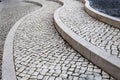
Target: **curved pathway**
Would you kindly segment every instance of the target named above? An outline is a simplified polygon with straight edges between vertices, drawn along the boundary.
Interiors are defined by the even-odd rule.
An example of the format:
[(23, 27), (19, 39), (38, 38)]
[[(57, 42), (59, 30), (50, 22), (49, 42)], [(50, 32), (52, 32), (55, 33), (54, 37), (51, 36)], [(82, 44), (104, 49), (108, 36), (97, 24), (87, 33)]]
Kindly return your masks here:
[(116, 28), (114, 28), (114, 27), (99, 21), (89, 16), (84, 10), (84, 4), (79, 1), (75, 0), (67, 0), (64, 2), (68, 5), (67, 6), (65, 5), (63, 9), (62, 8), (59, 14), (60, 17), (63, 23), (66, 25), (74, 32), (87, 41), (98, 47), (104, 51), (108, 52), (107, 53), (117, 57), (118, 58), (120, 58), (120, 30)]
[(5, 2), (4, 2), (2, 6), (2, 10), (0, 12), (0, 80), (1, 78), (1, 72), (2, 74), (1, 69), (2, 62), (3, 48), (6, 37), (8, 33), (11, 28), (15, 23), (17, 21), (22, 17), (27, 14), (41, 7), (41, 6), (36, 5), (34, 4), (22, 2), (17, 2), (19, 1), (15, 2), (7, 2), (9, 3)]
[(29, 17), (24, 18), (24, 19), (20, 24), (16, 32), (16, 34), (14, 40), (14, 55), (16, 71), (16, 75), (18, 80), (79, 80), (105, 80), (103, 79), (110, 80), (114, 80), (113, 78), (103, 71), (91, 63), (70, 47), (70, 45), (61, 38), (54, 27), (53, 20), (53, 14), (55, 10), (61, 5), (55, 2), (47, 1), (43, 0), (39, 0), (39, 2), (43, 4), (43, 7), (34, 14), (29, 14)]

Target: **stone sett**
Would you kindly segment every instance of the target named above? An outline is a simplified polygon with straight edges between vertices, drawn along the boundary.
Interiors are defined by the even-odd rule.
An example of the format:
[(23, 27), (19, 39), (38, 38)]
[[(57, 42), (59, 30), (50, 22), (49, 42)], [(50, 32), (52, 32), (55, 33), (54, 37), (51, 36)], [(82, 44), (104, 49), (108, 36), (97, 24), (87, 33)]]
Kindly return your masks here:
[(44, 3), (45, 7), (37, 11), (36, 13), (37, 14), (31, 15), (24, 20), (19, 26), (16, 32), (16, 34), (14, 40), (14, 55), (16, 71), (17, 79), (20, 80), (26, 79), (27, 80), (47, 80), (45, 79), (52, 80), (77, 80), (75, 79), (84, 80), (91, 80), (89, 79), (97, 80), (101, 80), (105, 79), (110, 80), (114, 79), (110, 76), (105, 74), (102, 74), (102, 70), (94, 65), (78, 53), (66, 42), (61, 38), (57, 32), (54, 27), (53, 20), (53, 13), (59, 6), (60, 8), (60, 4), (51, 1), (39, 0), (43, 2), (41, 3)]
[(107, 52), (107, 53), (117, 57), (118, 59), (120, 55), (120, 53), (119, 55), (120, 51), (118, 46), (120, 45), (120, 38), (119, 33), (120, 35), (120, 30), (116, 28), (115, 28), (112, 26), (99, 21), (89, 16), (84, 10), (84, 4), (82, 2), (73, 0), (65, 0), (67, 1), (63, 1), (68, 4), (67, 5), (66, 4), (62, 10), (61, 8), (61, 11), (59, 13), (60, 18), (64, 24), (68, 27), (74, 32), (87, 41), (98, 47), (103, 50)]
[(1, 65), (2, 67), (2, 61), (3, 51), (4, 49), (3, 50), (5, 40), (8, 33), (12, 26), (21, 18), (27, 14), (40, 8), (42, 7), (31, 3), (27, 3), (19, 1), (10, 1), (6, 2), (8, 1), (2, 1), (4, 2), (0, 4), (0, 5), (3, 4), (2, 9), (1, 11), (0, 9), (0, 80), (1, 80), (2, 76)]

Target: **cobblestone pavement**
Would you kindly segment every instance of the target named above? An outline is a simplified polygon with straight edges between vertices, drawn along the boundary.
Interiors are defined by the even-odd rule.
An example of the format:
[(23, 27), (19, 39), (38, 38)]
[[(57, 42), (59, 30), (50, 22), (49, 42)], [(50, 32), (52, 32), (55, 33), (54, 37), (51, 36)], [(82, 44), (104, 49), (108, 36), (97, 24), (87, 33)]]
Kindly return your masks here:
[(114, 79), (106, 73), (91, 63), (70, 47), (70, 45), (61, 38), (55, 29), (53, 22), (53, 14), (55, 10), (59, 7), (60, 7), (60, 4), (54, 2), (42, 0), (40, 1), (45, 2), (44, 4), (44, 8), (42, 8), (35, 14), (28, 17), (20, 24), (17, 30), (14, 41), (14, 55), (16, 71), (17, 79), (20, 80), (116, 80)]
[(12, 1), (9, 5), (9, 3), (5, 3), (3, 7), (2, 5), (3, 8), (0, 12), (0, 80), (1, 78), (1, 70), (2, 60), (3, 48), (5, 40), (6, 37), (10, 29), (15, 23), (17, 21), (22, 17), (27, 14), (41, 7), (34, 4), (28, 3), (19, 2), (21, 3), (17, 2), (15, 3), (14, 1), (12, 4)]
[(114, 27), (99, 21), (89, 16), (84, 10), (84, 4), (79, 1), (75, 0), (65, 0), (67, 5), (68, 6), (66, 6), (60, 11), (60, 15), (59, 13), (61, 19), (63, 23), (69, 27), (70, 29), (81, 37), (98, 47), (105, 51), (107, 51), (107, 53), (111, 54), (119, 58), (120, 58), (120, 30), (116, 28), (114, 28)]

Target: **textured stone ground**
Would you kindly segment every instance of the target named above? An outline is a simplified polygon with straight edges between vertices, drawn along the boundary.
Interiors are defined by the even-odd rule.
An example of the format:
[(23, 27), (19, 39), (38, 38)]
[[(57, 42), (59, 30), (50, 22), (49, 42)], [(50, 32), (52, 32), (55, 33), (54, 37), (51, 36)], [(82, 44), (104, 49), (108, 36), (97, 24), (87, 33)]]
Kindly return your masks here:
[(17, 21), (22, 17), (27, 14), (41, 7), (34, 4), (21, 2), (12, 2), (8, 3), (4, 2), (4, 6), (1, 7), (3, 7), (1, 11), (0, 12), (0, 80), (1, 78), (1, 70), (2, 60), (3, 48), (5, 40), (6, 37), (8, 33), (11, 28), (15, 23)]
[(81, 37), (85, 39), (87, 41), (88, 41), (101, 49), (105, 51), (107, 51), (107, 53), (115, 56), (119, 58), (120, 58), (120, 30), (116, 28), (114, 28), (114, 27), (99, 21), (89, 16), (84, 10), (84, 4), (79, 1), (71, 0), (66, 0), (66, 4), (69, 4), (63, 8), (60, 12), (60, 14), (59, 14), (61, 19), (65, 25), (67, 25), (70, 29)]
[(53, 14), (55, 10), (59, 7), (60, 7), (60, 4), (53, 2), (42, 0), (38, 0), (43, 2), (44, 4), (44, 8), (43, 8), (38, 11), (33, 15), (31, 15), (28, 17), (20, 24), (18, 29), (17, 30), (14, 41), (14, 55), (16, 71), (17, 79), (20, 80), (115, 80), (106, 73), (91, 63), (70, 47), (59, 35), (55, 29), (53, 22)]

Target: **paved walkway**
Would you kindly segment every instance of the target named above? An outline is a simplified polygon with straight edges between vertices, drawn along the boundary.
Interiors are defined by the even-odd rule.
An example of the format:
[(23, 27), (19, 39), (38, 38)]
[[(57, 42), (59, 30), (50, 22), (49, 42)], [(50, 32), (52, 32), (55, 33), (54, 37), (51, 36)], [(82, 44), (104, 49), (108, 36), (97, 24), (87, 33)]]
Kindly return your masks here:
[(42, 0), (39, 0), (39, 2), (43, 4), (44, 7), (39, 10), (34, 14), (30, 15), (29, 17), (25, 18), (19, 26), (16, 32), (16, 34), (14, 40), (14, 55), (16, 71), (16, 75), (18, 80), (114, 80), (113, 78), (103, 71), (91, 63), (83, 57), (72, 48), (71, 48), (69, 44), (62, 39), (57, 32), (54, 26), (53, 21), (53, 14), (56, 9), (61, 6), (60, 4), (55, 2)]
[(68, 26), (70, 29), (81, 37), (85, 39), (87, 41), (88, 41), (101, 49), (105, 51), (107, 51), (107, 53), (117, 57), (118, 58), (120, 58), (120, 30), (116, 28), (114, 28), (114, 27), (99, 21), (89, 16), (84, 10), (84, 4), (79, 1), (75, 0), (65, 0), (65, 1), (67, 5), (67, 6), (64, 7), (60, 12), (60, 17), (64, 24)]
[(1, 70), (2, 60), (3, 48), (6, 37), (8, 33), (11, 28), (15, 23), (17, 21), (22, 17), (27, 14), (41, 7), (34, 4), (22, 2), (14, 1), (11, 2), (4, 2), (0, 4), (2, 6), (0, 12), (0, 80), (1, 78)]

